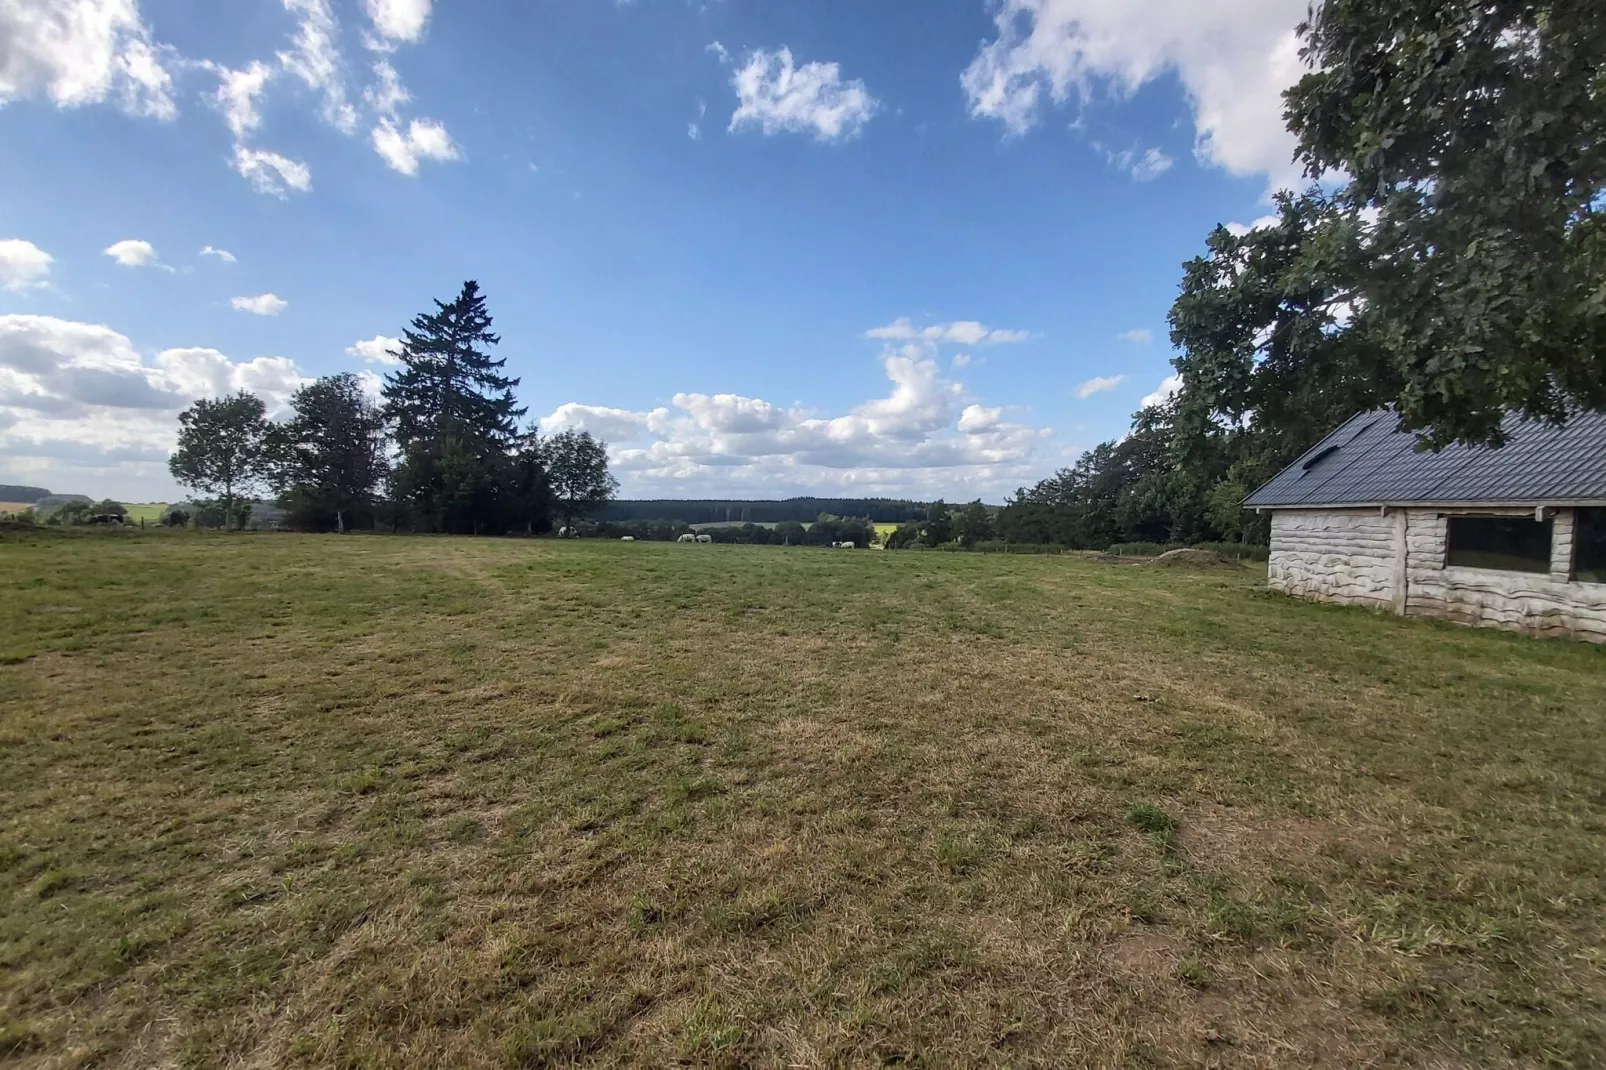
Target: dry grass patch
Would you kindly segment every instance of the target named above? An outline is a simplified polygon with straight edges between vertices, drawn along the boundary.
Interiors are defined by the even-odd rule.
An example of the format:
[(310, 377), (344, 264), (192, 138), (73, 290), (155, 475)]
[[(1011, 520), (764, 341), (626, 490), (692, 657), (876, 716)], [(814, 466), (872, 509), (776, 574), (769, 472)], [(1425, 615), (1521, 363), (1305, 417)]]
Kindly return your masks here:
[(0, 1039), (0, 1060), (21, 1066), (500, 1067), (586, 1065), (1598, 1066), (1606, 1046), (1606, 896), (1598, 879), (1606, 822), (1606, 651), (1295, 603), (1256, 591), (1253, 573), (1124, 569), (1080, 559), (477, 540), (108, 533), (0, 544)]

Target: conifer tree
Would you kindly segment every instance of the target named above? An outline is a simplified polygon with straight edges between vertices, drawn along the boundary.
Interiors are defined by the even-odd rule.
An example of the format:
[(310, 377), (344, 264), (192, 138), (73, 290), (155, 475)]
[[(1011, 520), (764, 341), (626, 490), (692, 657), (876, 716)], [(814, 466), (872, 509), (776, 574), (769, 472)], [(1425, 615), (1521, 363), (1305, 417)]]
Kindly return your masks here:
[(490, 349), (500, 343), (477, 282), (469, 280), (451, 303), (435, 302), (437, 311), (418, 315), (404, 334), (398, 355), (403, 369), (387, 376), (383, 390), (385, 417), (391, 422), (401, 457), (392, 481), (392, 495), (409, 505), (416, 519), (426, 530), (486, 533), (506, 530), (510, 496), (500, 491), (511, 475), (511, 455), (520, 442), (517, 423), (526, 410), (519, 406), (513, 392), (520, 380), (501, 374), (506, 361), (490, 356)]

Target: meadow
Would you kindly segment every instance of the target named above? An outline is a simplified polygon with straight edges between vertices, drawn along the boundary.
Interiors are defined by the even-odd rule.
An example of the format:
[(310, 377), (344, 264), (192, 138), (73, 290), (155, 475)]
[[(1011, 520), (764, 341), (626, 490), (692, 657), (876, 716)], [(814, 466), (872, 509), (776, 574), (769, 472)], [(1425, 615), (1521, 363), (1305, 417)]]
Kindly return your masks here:
[(1202, 573), (1076, 558), (637, 543), (105, 531), (14, 534), (0, 544), (0, 1060), (21, 1067), (1011, 1066), (1602, 1066), (1606, 1045), (1606, 649), (1300, 603), (1264, 591), (1264, 568)]

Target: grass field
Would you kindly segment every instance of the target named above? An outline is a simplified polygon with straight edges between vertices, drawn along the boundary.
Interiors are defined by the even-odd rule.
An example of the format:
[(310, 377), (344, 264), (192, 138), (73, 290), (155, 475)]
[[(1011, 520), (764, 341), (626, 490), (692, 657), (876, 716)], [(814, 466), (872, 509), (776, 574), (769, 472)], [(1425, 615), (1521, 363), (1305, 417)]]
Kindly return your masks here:
[(1602, 1066), (1606, 1034), (1606, 650), (1297, 603), (1259, 590), (1263, 572), (1197, 574), (1077, 559), (636, 543), (105, 532), (0, 542), (0, 1058), (27, 1067), (514, 1067), (538, 1065), (1332, 1067)]
[(123, 503), (127, 513), (127, 517), (130, 522), (137, 524), (143, 519), (147, 524), (158, 523), (169, 507), (164, 503)]

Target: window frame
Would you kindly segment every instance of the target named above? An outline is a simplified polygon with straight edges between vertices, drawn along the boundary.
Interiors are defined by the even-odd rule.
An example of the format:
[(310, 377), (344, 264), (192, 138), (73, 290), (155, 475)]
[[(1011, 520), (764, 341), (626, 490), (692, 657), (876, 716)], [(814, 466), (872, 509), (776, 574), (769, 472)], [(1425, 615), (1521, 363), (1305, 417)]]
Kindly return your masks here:
[[(1551, 515), (1542, 520), (1537, 519), (1532, 511), (1498, 510), (1491, 509), (1447, 512), (1441, 514), (1445, 523), (1444, 534), (1443, 567), (1522, 576), (1549, 576), (1553, 574), (1556, 554), (1556, 537), (1555, 516)], [(1454, 549), (1452, 537), (1453, 524), (1455, 520), (1524, 521), (1548, 528), (1548, 553), (1543, 562), (1544, 567), (1531, 569), (1509, 568), (1492, 565), (1459, 563), (1452, 560)], [(1532, 559), (1536, 565), (1539, 559)]]
[(1606, 586), (1606, 558), (1603, 558), (1599, 567), (1586, 570), (1598, 574), (1600, 578), (1587, 578), (1580, 575), (1584, 570), (1582, 555), (1584, 547), (1583, 540), (1584, 514), (1589, 513), (1598, 514), (1602, 527), (1606, 530), (1606, 506), (1579, 506), (1573, 508), (1573, 533), (1568, 575), (1568, 581), (1596, 586)]

